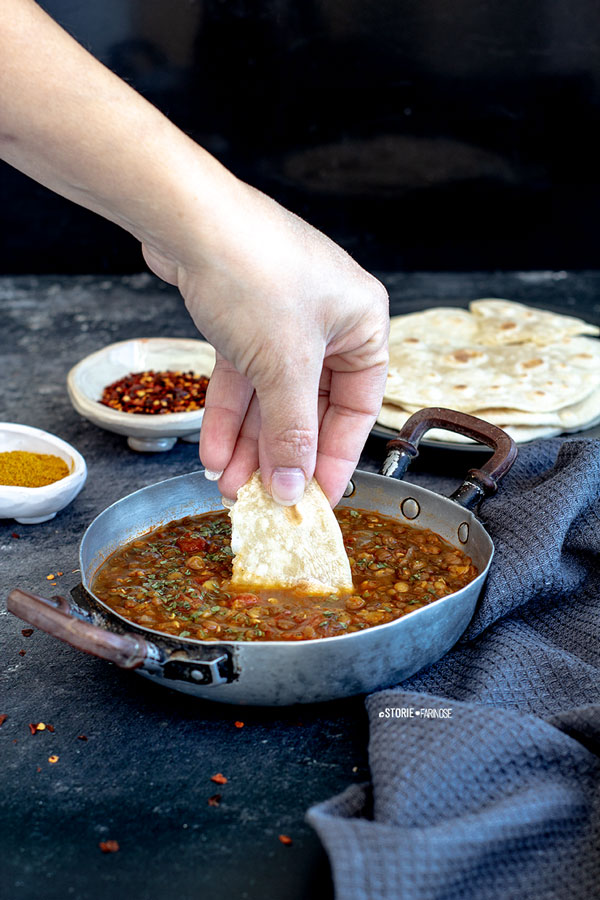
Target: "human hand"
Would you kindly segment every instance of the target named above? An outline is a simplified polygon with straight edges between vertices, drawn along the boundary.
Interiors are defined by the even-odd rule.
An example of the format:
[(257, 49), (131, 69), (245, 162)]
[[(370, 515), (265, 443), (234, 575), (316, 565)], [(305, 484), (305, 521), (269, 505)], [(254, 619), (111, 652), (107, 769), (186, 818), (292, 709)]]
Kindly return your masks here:
[(233, 193), (226, 192), (213, 212), (209, 238), (204, 225), (195, 251), (191, 240), (181, 256), (144, 243), (145, 261), (157, 275), (178, 286), (196, 326), (217, 349), (217, 363), (208, 388), (199, 455), (208, 472), (220, 473), (219, 486), (225, 496), (233, 497), (258, 466), (266, 486), (278, 501), (291, 505), (301, 497), (305, 482), (314, 474), (333, 506), (338, 502), (350, 478), (381, 404), (387, 368), (387, 337), (389, 322), (386, 290), (328, 238), (260, 192), (236, 180)]
[(179, 288), (197, 326), (218, 351), (218, 362), (210, 382), (201, 439), (201, 458), (207, 469), (220, 473), (220, 487), (231, 498), (259, 465), (265, 485), (278, 500), (292, 504), (301, 495), (305, 481), (314, 474), (333, 504), (338, 501), (355, 466), (382, 399), (387, 363), (387, 297), (384, 288), (329, 239), (259, 192), (243, 184), (143, 98), (86, 52), (37, 5), (27, 0), (3, 0), (6, 7), (0, 38), (0, 75), (4, 84), (0, 117), (0, 156), (53, 190), (123, 226), (140, 240), (150, 269)]

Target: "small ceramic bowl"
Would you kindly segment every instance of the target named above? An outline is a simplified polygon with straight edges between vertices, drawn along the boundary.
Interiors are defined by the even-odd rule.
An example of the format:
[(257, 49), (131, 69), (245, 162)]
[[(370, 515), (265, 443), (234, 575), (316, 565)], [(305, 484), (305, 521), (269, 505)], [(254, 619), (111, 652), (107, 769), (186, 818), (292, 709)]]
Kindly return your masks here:
[(126, 436), (131, 449), (144, 452), (170, 451), (178, 437), (191, 442), (198, 441), (204, 410), (154, 415), (120, 412), (98, 402), (106, 386), (131, 373), (150, 370), (159, 371), (172, 370), (189, 371), (210, 377), (215, 364), (215, 351), (211, 345), (201, 340), (172, 338), (141, 338), (114, 343), (84, 358), (68, 372), (67, 386), (70, 399), (76, 411), (99, 427)]
[(11, 518), (22, 524), (37, 524), (51, 519), (74, 499), (84, 485), (87, 475), (87, 469), (84, 459), (75, 448), (55, 435), (33, 427), (10, 423), (0, 423), (0, 452), (19, 451), (50, 454), (60, 457), (68, 464), (70, 475), (43, 487), (27, 487), (0, 485), (0, 517)]

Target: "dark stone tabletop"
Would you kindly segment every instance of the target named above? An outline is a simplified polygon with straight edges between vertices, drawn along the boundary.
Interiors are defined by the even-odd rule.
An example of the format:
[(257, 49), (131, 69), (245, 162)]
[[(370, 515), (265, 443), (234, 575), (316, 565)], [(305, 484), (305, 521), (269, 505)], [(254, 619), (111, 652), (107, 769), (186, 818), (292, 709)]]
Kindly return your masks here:
[[(42, 428), (71, 442), (86, 458), (89, 479), (79, 496), (50, 522), (28, 526), (0, 519), (2, 682), (0, 714), (8, 716), (0, 728), (2, 777), (0, 893), (9, 900), (128, 897), (132, 900), (189, 900), (222, 893), (233, 898), (297, 900), (333, 896), (328, 863), (317, 837), (303, 819), (308, 807), (368, 777), (366, 720), (361, 698), (287, 709), (229, 707), (175, 693), (81, 653), (39, 631), (24, 637), (25, 624), (6, 612), (4, 597), (15, 586), (40, 594), (67, 593), (78, 583), (78, 543), (88, 523), (110, 503), (145, 485), (198, 468), (197, 446), (179, 441), (171, 452), (143, 455), (130, 451), (123, 437), (103, 431), (77, 416), (64, 388), (67, 372), (79, 359), (109, 343), (137, 336), (198, 336), (176, 292), (147, 274), (113, 278), (89, 276), (0, 278), (1, 418)], [(600, 273), (528, 272), (496, 274), (395, 274), (383, 276), (390, 291), (393, 314), (432, 305), (462, 305), (477, 297), (500, 296), (600, 321)], [(443, 472), (453, 480), (469, 467), (462, 452), (423, 452), (416, 471)], [(386, 442), (373, 436), (367, 444), (360, 466), (375, 471)], [(120, 852), (102, 854), (99, 841), (118, 840)], [(27, 724), (39, 721), (54, 727), (31, 735)], [(219, 771), (229, 779), (221, 788), (209, 779)], [(222, 794), (219, 807), (207, 804), (214, 793)], [(289, 835), (294, 843), (286, 847), (277, 836)], [(49, 587), (47, 575), (55, 574), (58, 588)]]

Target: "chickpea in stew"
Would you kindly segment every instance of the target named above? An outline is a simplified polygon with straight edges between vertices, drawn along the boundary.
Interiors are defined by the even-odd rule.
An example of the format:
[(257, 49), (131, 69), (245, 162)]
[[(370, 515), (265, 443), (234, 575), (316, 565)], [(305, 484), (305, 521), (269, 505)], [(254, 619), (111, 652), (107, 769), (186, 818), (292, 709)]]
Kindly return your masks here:
[(303, 594), (297, 590), (276, 588), (243, 591), (229, 584), (232, 571), (231, 524), (227, 512), (209, 513), (174, 521), (123, 546), (104, 562), (94, 577), (92, 591), (114, 611), (134, 623), (166, 634), (203, 640), (296, 641), (335, 636), (387, 623), (464, 587), (479, 574), (470, 558), (430, 530), (420, 529), (375, 512), (344, 507), (336, 511), (352, 571), (354, 592), (321, 596)]

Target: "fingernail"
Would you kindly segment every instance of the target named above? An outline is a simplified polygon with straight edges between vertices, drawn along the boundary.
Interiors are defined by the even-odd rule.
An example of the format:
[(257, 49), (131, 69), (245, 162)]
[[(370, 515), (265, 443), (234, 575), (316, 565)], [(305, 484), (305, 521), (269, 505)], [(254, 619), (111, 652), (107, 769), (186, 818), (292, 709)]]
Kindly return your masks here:
[(207, 480), (212, 481), (218, 481), (221, 477), (223, 473), (223, 470), (219, 471), (214, 471), (207, 469), (205, 469), (204, 473)]
[(303, 471), (298, 468), (282, 468), (274, 469), (271, 481), (271, 493), (275, 501), (284, 506), (290, 506), (294, 505), (302, 498), (305, 487), (305, 477)]

